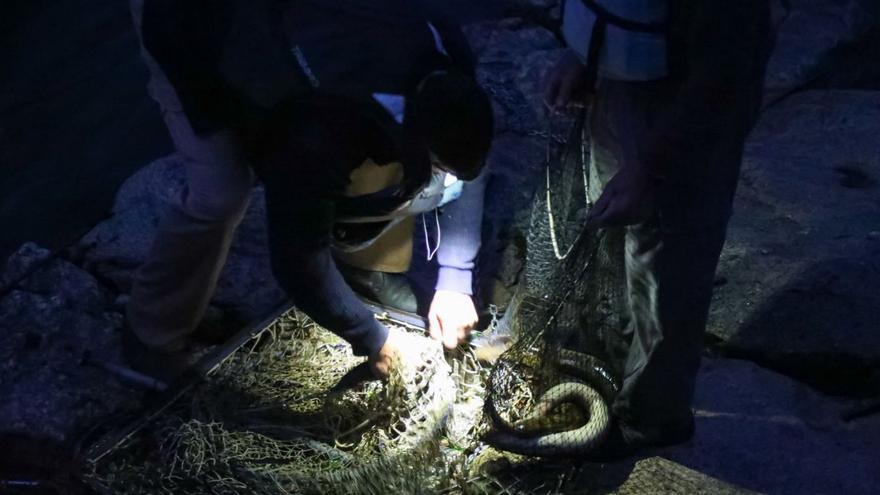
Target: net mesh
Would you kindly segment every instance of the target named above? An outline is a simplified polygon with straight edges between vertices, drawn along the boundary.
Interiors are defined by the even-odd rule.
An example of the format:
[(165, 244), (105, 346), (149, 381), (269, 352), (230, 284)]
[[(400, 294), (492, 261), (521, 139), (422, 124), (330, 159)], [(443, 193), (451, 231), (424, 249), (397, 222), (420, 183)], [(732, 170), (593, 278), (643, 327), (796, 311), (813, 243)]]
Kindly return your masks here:
[(490, 376), (488, 406), (496, 427), (500, 430), (494, 444), (506, 449), (532, 455), (563, 455), (592, 450), (603, 440), (610, 419), (608, 406), (616, 393), (618, 372), (604, 364), (620, 352), (624, 294), (623, 231), (616, 229), (585, 231), (583, 226), (594, 190), (588, 168), (588, 145), (584, 131), (587, 114), (584, 110), (570, 123), (565, 145), (554, 153), (554, 132), (548, 132), (548, 149), (545, 182), (535, 195), (527, 241), (527, 256), (524, 275), (505, 318), (505, 328), (513, 337), (513, 344), (499, 359)]
[(340, 392), (330, 390), (346, 372), (364, 361), (352, 355), (349, 345), (293, 309), (224, 361), (189, 395), (95, 465), (89, 480), (107, 493), (237, 494), (242, 493), (432, 493), (453, 489), (461, 493), (495, 493), (493, 480), (472, 470), (486, 424), (482, 412), (486, 372), (470, 352), (462, 351), (446, 358), (439, 343), (423, 336), (422, 330), (399, 326), (408, 357), (395, 364), (387, 382), (370, 381)]

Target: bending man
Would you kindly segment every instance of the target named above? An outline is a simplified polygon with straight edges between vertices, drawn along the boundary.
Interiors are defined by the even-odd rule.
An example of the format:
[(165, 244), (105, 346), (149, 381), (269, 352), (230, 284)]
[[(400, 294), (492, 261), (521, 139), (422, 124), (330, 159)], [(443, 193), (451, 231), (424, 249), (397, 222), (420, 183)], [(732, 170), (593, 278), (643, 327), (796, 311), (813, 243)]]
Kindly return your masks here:
[[(465, 47), (441, 35), (442, 30), (402, 1), (323, 3), (228, 0), (224, 2), (149, 0), (134, 8), (152, 77), (152, 93), (157, 97), (187, 169), (188, 184), (183, 197), (164, 221), (146, 264), (138, 271), (129, 308), (129, 321), (145, 352), (173, 355), (182, 349), (208, 302), (251, 185), (250, 163), (266, 187), (273, 272), (296, 304), (319, 323), (350, 341), (357, 355), (368, 355), (376, 374), (383, 375), (397, 346), (395, 340), (359, 301), (341, 275), (331, 255), (331, 246), (355, 252), (399, 227), (405, 217), (435, 208), (441, 201), (448, 173), (460, 179), (478, 179), (492, 136), (492, 115), (488, 100), (473, 81)], [(440, 256), (450, 274), (439, 281), (434, 313), (450, 305), (438, 303), (454, 291), (453, 300), (470, 302), (470, 270), (478, 244), (483, 181), (476, 181), (462, 193), (458, 211), (451, 203), (442, 216), (452, 236), (468, 240)], [(469, 329), (467, 324), (450, 329), (449, 345)], [(376, 174), (397, 177), (377, 188)], [(223, 203), (214, 212), (201, 207)]]

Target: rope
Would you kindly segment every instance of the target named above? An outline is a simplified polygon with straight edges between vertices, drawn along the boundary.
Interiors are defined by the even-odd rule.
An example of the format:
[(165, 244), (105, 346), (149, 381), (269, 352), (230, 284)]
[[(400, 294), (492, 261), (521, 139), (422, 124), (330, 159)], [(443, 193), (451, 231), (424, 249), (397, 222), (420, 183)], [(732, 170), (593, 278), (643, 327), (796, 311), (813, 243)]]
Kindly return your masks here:
[(434, 213), (437, 236), (437, 242), (433, 249), (431, 247), (424, 213), (421, 214), (426, 249), (427, 253), (427, 260), (431, 261), (434, 257), (439, 249), (441, 241), (441, 231), (439, 219), (438, 209), (434, 208)]
[[(551, 151), (552, 145), (552, 140), (548, 137), (545, 158), (545, 185), (546, 207), (548, 218), (550, 238), (556, 260), (563, 260), (567, 258), (583, 233), (583, 229), (580, 230), (576, 238), (562, 254), (557, 237), (555, 217), (553, 213), (551, 187), (550, 168), (552, 161)], [(589, 191), (590, 183), (589, 176), (586, 165), (586, 151), (579, 131), (576, 141), (577, 141), (579, 149), (579, 160), (583, 181), (585, 205), (588, 210), (592, 207), (592, 203), (589, 198)], [(583, 111), (573, 125), (576, 128), (580, 127), (582, 131), (583, 120), (585, 114)], [(551, 121), (548, 118), (548, 129)], [(548, 130), (548, 135), (552, 134)]]

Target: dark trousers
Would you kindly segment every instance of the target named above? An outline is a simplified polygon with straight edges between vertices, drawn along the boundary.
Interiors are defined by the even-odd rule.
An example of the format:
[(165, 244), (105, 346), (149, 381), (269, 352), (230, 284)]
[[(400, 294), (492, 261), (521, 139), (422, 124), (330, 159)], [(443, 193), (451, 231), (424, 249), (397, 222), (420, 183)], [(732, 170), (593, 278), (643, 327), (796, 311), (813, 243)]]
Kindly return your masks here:
[[(172, 350), (182, 345), (183, 338), (194, 330), (205, 312), (226, 259), (234, 232), (246, 209), (254, 180), (254, 176), (245, 159), (244, 152), (233, 132), (223, 131), (207, 136), (196, 136), (184, 112), (176, 93), (159, 66), (147, 52), (141, 51), (151, 76), (148, 91), (158, 104), (186, 174), (186, 184), (168, 206), (144, 264), (135, 273), (130, 302), (127, 309), (129, 323), (134, 333), (145, 343), (154, 348)], [(143, 0), (130, 0), (135, 27), (140, 30)]]
[[(745, 130), (752, 124), (744, 116), (742, 122), (732, 122), (730, 131), (715, 142), (693, 143), (694, 152), (686, 154), (694, 160), (705, 160), (705, 165), (669, 164), (682, 170), (709, 170), (698, 177), (675, 177), (661, 187), (666, 188), (659, 200), (656, 217), (641, 224), (626, 227), (623, 252), (606, 254), (624, 257), (626, 282), (624, 318), (625, 324), (611, 354), (623, 376), (622, 389), (613, 405), (614, 414), (649, 435), (669, 427), (692, 421), (691, 408), (695, 379), (699, 366), (716, 267), (724, 241), (740, 164)], [(591, 138), (590, 197), (595, 201), (608, 181), (620, 167), (635, 164), (643, 154), (647, 135), (670, 109), (669, 89), (666, 82), (623, 82), (602, 80), (593, 104), (590, 125)]]

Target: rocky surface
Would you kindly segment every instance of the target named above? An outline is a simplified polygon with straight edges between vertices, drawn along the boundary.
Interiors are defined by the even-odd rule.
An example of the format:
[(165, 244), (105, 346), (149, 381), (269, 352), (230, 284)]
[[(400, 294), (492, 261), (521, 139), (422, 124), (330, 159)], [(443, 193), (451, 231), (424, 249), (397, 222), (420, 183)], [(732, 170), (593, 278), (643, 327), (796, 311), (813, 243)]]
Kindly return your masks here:
[(96, 420), (106, 420), (111, 414), (136, 408), (139, 394), (124, 386), (103, 371), (83, 364), (83, 357), (88, 352), (94, 360), (113, 362), (119, 361), (119, 331), (122, 325), (122, 316), (114, 305), (114, 294), (87, 272), (64, 260), (48, 258), (51, 253), (32, 244), (26, 244), (7, 261), (4, 283), (28, 272), (32, 273), (0, 300), (0, 424), (0, 430), (24, 433), (70, 442), (95, 425)]
[(859, 386), (878, 385), (871, 371), (880, 368), (880, 341), (875, 314), (880, 305), (880, 146), (880, 91), (811, 91), (793, 96), (765, 113), (749, 141), (729, 236), (718, 274), (726, 282), (717, 289), (709, 328), (728, 351), (756, 357), (794, 374), (800, 374), (819, 385), (840, 387), (839, 392), (851, 392)]
[(721, 480), (762, 493), (783, 494), (872, 494), (880, 484), (880, 458), (876, 454), (876, 447), (880, 442), (880, 415), (847, 422), (841, 419), (841, 413), (853, 405), (848, 402), (831, 399), (793, 380), (746, 361), (726, 359), (704, 359), (697, 381), (695, 438), (687, 444), (660, 451), (659, 455)]
[[(853, 407), (850, 401), (829, 398), (792, 379), (746, 361), (731, 359), (705, 358), (697, 379), (697, 393), (695, 398), (696, 430), (692, 440), (673, 447), (645, 451), (639, 456), (612, 464), (572, 463), (570, 459), (548, 460), (529, 470), (523, 470), (510, 481), (527, 493), (546, 493), (547, 485), (559, 484), (556, 493), (699, 494), (732, 493), (757, 493), (788, 495), (817, 494), (874, 494), (880, 484), (880, 457), (876, 456), (876, 446), (880, 438), (880, 415), (847, 422), (841, 419), (841, 412)], [(641, 478), (639, 471), (648, 464), (669, 460), (729, 486), (714, 486), (706, 480), (701, 483), (688, 483), (679, 476), (663, 476), (657, 467)]]
[(772, 1), (777, 24), (776, 47), (768, 65), (765, 93), (765, 102), (772, 103), (805, 87), (844, 88), (870, 86), (877, 88), (880, 80), (880, 66), (864, 61), (875, 60), (880, 54), (880, 4), (873, 0), (791, 0), (787, 9), (782, 1)]

